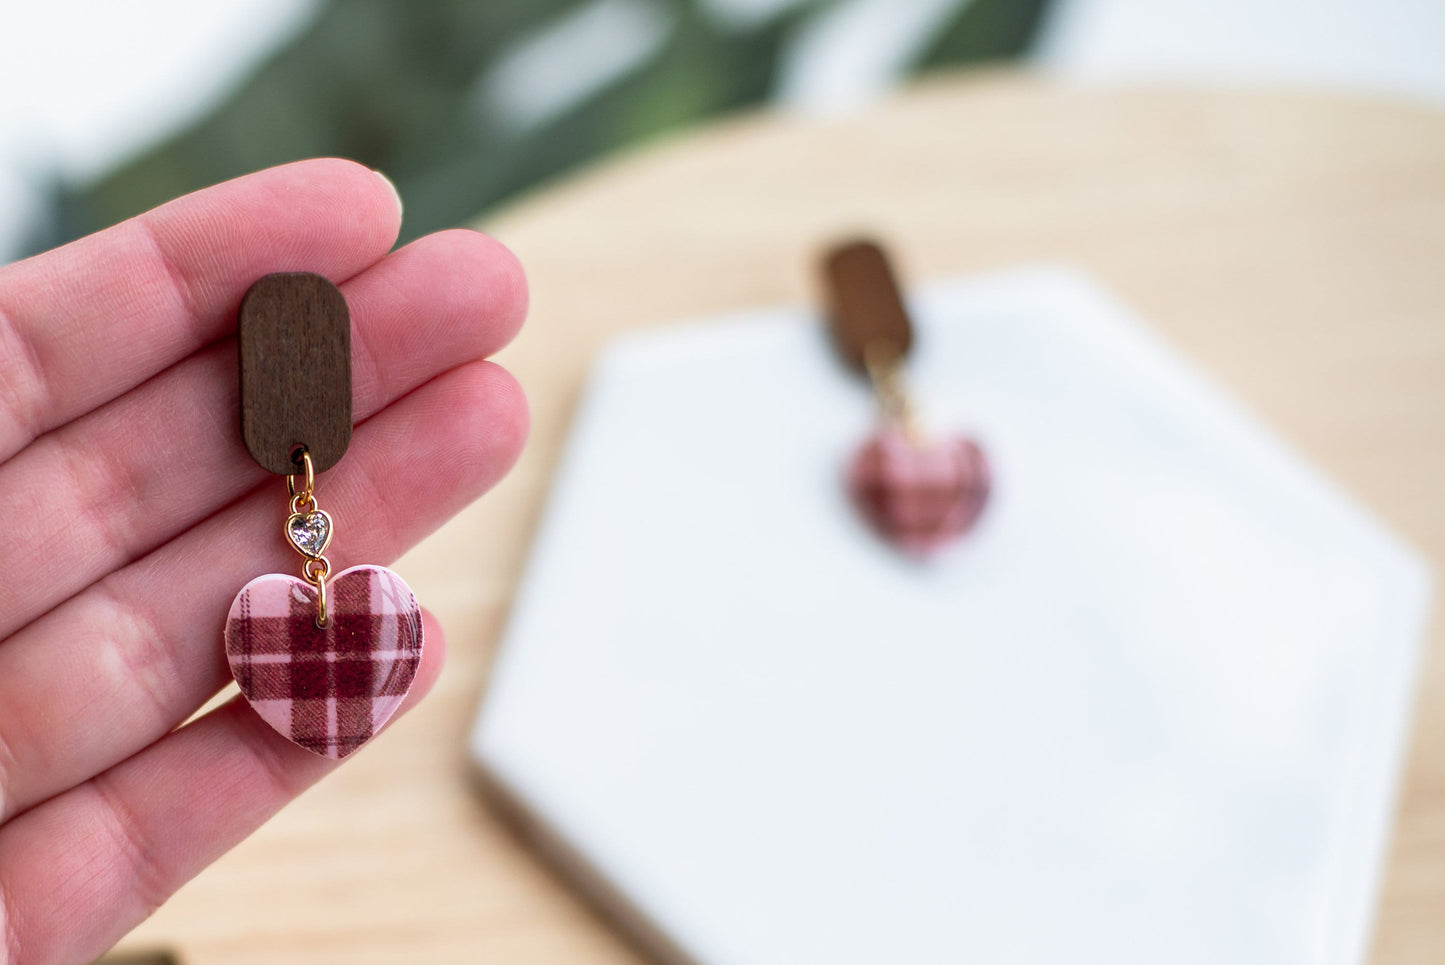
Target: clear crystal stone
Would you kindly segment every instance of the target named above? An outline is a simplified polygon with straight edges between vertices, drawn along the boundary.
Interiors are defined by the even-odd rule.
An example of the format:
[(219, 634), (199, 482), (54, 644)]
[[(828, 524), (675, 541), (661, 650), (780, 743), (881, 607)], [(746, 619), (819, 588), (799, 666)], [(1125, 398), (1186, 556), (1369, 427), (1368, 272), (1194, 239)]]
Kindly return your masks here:
[(330, 534), (330, 522), (328, 517), (319, 510), (289, 519), (287, 531), (289, 539), (298, 550), (309, 556), (318, 556), (325, 547)]

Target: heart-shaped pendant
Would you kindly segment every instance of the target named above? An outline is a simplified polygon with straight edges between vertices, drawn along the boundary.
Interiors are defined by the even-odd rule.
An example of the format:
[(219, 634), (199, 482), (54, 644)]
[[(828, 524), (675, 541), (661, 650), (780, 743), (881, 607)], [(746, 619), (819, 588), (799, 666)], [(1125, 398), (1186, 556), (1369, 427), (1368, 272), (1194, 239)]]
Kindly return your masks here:
[(331, 541), (332, 533), (332, 520), (328, 513), (317, 508), (305, 513), (292, 513), (285, 522), (285, 533), (288, 540), (297, 551), (311, 559), (316, 559), (322, 556)]
[(336, 760), (348, 756), (374, 735), (398, 709), (413, 682), (421, 657), (423, 638), (421, 611), (410, 589), (398, 575), (383, 567), (364, 565), (347, 568), (328, 581), (329, 615), (325, 629), (317, 627), (317, 589), (307, 582), (284, 574), (267, 574), (250, 581), (234, 599), (225, 627), (225, 649), (231, 671), (247, 701), (276, 732), (310, 751)]
[(885, 426), (870, 436), (854, 455), (848, 474), (849, 491), (862, 515), (881, 536), (912, 555), (924, 556), (970, 529), (983, 511), (991, 489), (989, 464), (977, 444), (962, 436), (918, 442), (897, 426)]

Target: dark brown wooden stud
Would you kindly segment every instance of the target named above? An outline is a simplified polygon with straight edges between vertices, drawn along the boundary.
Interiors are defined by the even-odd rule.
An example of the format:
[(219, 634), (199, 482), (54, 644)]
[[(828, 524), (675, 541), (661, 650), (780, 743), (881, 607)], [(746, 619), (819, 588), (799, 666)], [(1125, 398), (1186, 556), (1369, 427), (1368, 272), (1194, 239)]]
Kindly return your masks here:
[(886, 354), (902, 359), (912, 346), (912, 330), (899, 286), (882, 247), (870, 241), (854, 241), (835, 247), (826, 253), (823, 262), (823, 273), (834, 344), (849, 364), (861, 371), (866, 369), (866, 355), (870, 343), (876, 343)]
[(352, 430), (349, 311), (341, 291), (327, 279), (312, 273), (278, 273), (265, 276), (250, 287), (241, 304), (238, 331), (239, 350), (241, 427), (244, 443), (255, 460), (272, 473), (285, 474), (295, 471), (293, 455), (299, 445), (307, 448), (317, 473), (335, 465), (347, 450)]

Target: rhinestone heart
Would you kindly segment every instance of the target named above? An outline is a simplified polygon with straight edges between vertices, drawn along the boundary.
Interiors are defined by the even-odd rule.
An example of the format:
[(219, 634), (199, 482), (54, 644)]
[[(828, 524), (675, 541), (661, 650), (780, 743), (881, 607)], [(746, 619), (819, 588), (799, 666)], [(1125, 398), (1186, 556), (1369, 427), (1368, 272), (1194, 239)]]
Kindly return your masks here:
[(288, 541), (302, 554), (313, 559), (321, 556), (329, 544), (332, 534), (332, 520), (326, 512), (321, 510), (314, 510), (306, 513), (294, 513), (286, 520), (285, 531)]
[(332, 759), (344, 758), (368, 741), (396, 713), (413, 682), (421, 658), (423, 639), (421, 611), (410, 589), (398, 575), (382, 567), (362, 565), (345, 569), (328, 581), (329, 617), (326, 629), (316, 627), (316, 588), (284, 573), (264, 575), (249, 582), (234, 599), (225, 627), (225, 649), (231, 671), (247, 701), (274, 730), (303, 748)]
[(925, 556), (968, 531), (981, 515), (992, 487), (989, 466), (979, 446), (963, 436), (917, 442), (911, 439), (899, 428), (888, 426), (872, 434), (856, 453), (847, 474), (850, 494), (861, 513), (877, 533), (912, 556)]

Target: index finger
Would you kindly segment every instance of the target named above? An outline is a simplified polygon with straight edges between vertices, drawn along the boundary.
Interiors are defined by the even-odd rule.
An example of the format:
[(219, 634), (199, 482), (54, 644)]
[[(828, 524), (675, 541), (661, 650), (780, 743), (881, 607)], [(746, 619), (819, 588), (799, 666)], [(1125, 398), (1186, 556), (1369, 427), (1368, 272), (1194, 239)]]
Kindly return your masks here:
[(280, 166), (199, 191), (68, 245), (0, 269), (0, 461), (4, 461), (36, 437), (107, 402), (228, 332), (242, 294), (260, 275), (280, 271), (312, 271), (340, 283), (380, 260), (395, 242), (400, 226), (400, 204), (389, 183), (362, 165), (339, 159), (317, 159)]

